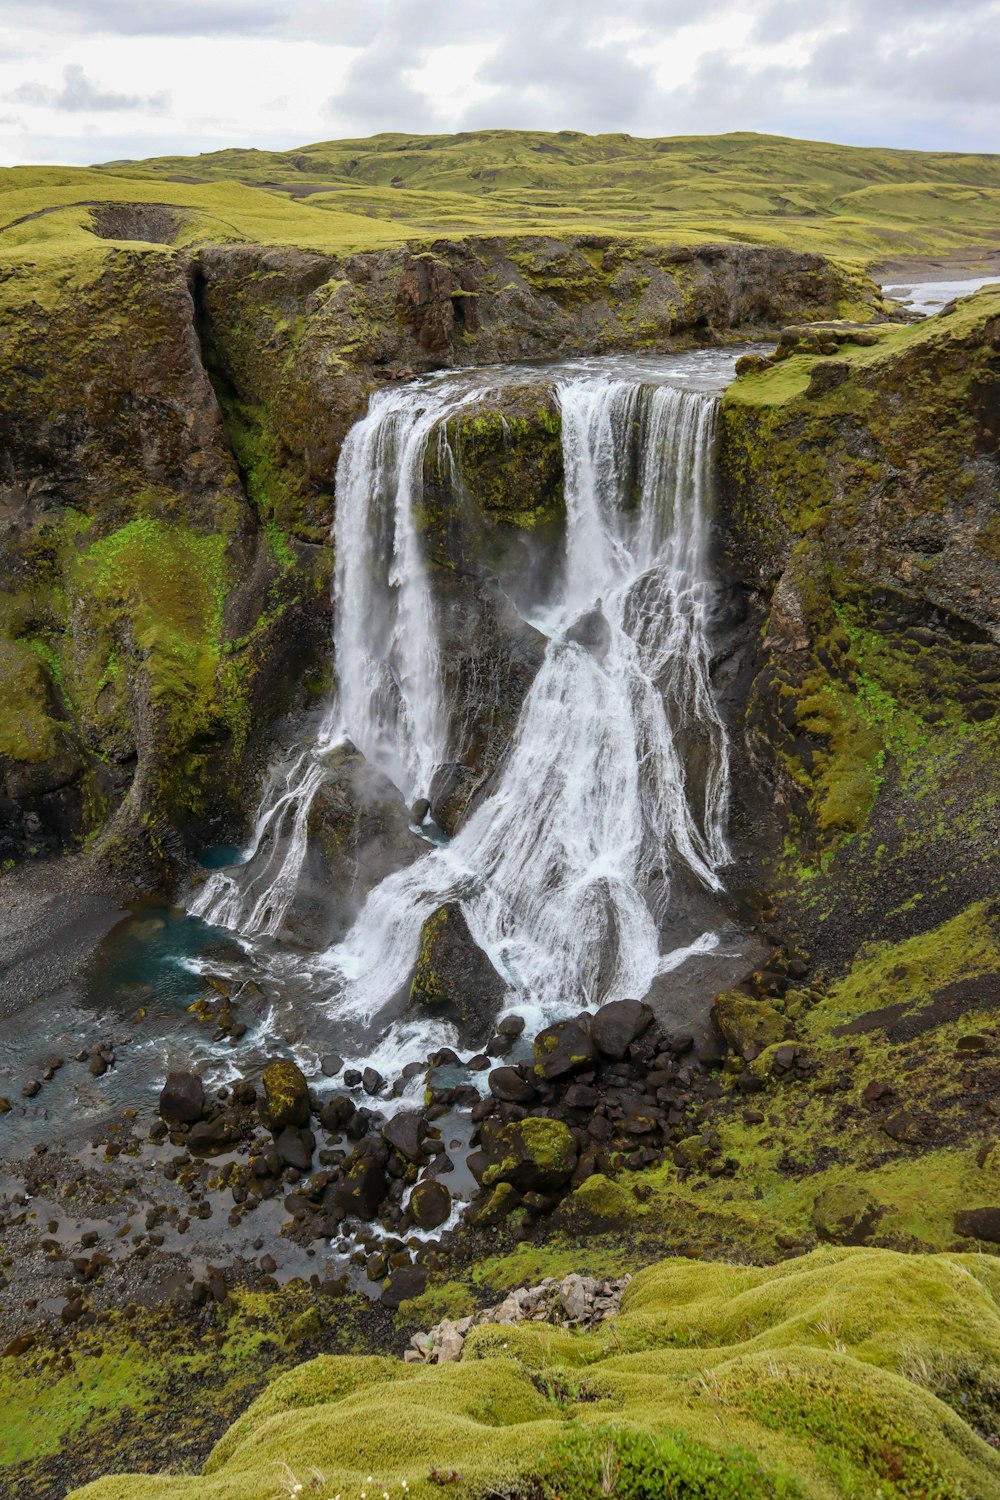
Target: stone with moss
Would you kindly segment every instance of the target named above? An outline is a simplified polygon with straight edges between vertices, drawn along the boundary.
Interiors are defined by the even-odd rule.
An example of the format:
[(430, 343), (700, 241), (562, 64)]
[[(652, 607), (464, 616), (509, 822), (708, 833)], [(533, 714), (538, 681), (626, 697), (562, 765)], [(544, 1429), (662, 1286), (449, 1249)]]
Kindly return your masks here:
[(266, 1066), (263, 1073), (266, 1115), (271, 1129), (276, 1133), (288, 1126), (304, 1127), (308, 1124), (311, 1110), (307, 1080), (298, 1065), (290, 1059), (281, 1058), (273, 1061)]
[(751, 1059), (767, 1048), (785, 1040), (790, 1029), (786, 1018), (765, 1001), (755, 999), (738, 991), (728, 991), (717, 995), (713, 1003), (713, 1013), (725, 1040), (733, 1050), (745, 1058)]
[(576, 1166), (578, 1153), (572, 1133), (563, 1122), (541, 1117), (529, 1117), (504, 1127), (492, 1140), (489, 1148), (490, 1162), (483, 1175), (483, 1187), (488, 1189), (500, 1184), (508, 1184), (522, 1193), (531, 1192), (548, 1193), (562, 1188), (569, 1180)]
[(839, 1244), (863, 1245), (873, 1234), (884, 1212), (884, 1208), (862, 1184), (848, 1179), (829, 1183), (817, 1193), (812, 1206), (812, 1222), (820, 1239)]

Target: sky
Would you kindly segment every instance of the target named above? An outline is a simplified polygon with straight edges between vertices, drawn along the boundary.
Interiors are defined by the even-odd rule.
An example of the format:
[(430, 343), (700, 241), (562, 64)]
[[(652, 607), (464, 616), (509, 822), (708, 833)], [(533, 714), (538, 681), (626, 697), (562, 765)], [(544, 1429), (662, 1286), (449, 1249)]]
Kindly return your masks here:
[(963, 151), (1000, 151), (1000, 0), (615, 0), (365, 0), (2, 0), (0, 7), (0, 165), (32, 163), (77, 164), (251, 146), (278, 151), (318, 141), (394, 131), (432, 133), (486, 128), (565, 129), (649, 136), (750, 130), (845, 143)]

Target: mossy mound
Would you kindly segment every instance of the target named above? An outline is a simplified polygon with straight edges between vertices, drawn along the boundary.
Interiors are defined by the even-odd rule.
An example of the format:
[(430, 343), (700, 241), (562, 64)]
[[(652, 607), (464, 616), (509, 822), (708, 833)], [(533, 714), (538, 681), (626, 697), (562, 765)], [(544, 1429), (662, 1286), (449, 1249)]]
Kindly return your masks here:
[(667, 1260), (638, 1275), (626, 1293), (620, 1318), (597, 1334), (576, 1335), (536, 1325), (481, 1325), (470, 1332), (460, 1365), (420, 1368), (377, 1358), (320, 1358), (280, 1377), (225, 1435), (199, 1476), (110, 1476), (76, 1493), (84, 1500), (271, 1500), (281, 1484), (343, 1494), (435, 1495), (444, 1480), (456, 1495), (543, 1493), (590, 1497), (605, 1453), (624, 1500), (672, 1491), (646, 1485), (651, 1446), (665, 1476), (689, 1483), (682, 1493), (700, 1496), (746, 1495), (899, 1500), (919, 1494), (942, 1500), (986, 1500), (1000, 1487), (1000, 1455), (989, 1445), (1000, 1420), (994, 1397), (1000, 1383), (1000, 1267), (982, 1255), (906, 1257), (873, 1249), (824, 1250), (767, 1270)]

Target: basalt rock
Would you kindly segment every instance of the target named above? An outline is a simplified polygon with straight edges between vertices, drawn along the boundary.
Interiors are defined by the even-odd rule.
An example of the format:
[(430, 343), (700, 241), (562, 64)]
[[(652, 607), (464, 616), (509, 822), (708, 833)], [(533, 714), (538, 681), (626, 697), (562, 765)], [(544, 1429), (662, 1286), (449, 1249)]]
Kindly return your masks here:
[(598, 1053), (589, 1022), (571, 1020), (556, 1023), (537, 1034), (534, 1044), (534, 1072), (538, 1078), (551, 1081), (564, 1078), (592, 1065)]
[(204, 1086), (200, 1075), (189, 1072), (173, 1072), (168, 1075), (160, 1095), (158, 1107), (161, 1118), (170, 1123), (194, 1124), (201, 1119), (204, 1109)]
[(485, 1189), (506, 1182), (521, 1193), (532, 1191), (544, 1193), (558, 1190), (570, 1180), (577, 1162), (578, 1150), (576, 1142), (569, 1128), (560, 1121), (529, 1116), (524, 1120), (502, 1127), (489, 1147), (489, 1162), (482, 1179)]
[(447, 903), (428, 917), (422, 929), (418, 959), (409, 991), (410, 1004), (452, 1021), (458, 1029), (461, 1043), (466, 1049), (477, 1049), (484, 1044), (492, 1032), (493, 1020), (501, 1006), (507, 988), (487, 956), (474, 941), (461, 908), (457, 903)]
[(597, 1048), (604, 1056), (617, 1060), (625, 1056), (629, 1047), (651, 1024), (653, 1016), (648, 1007), (635, 1000), (611, 1001), (598, 1009), (590, 1023), (590, 1034)]
[(277, 1059), (267, 1065), (263, 1073), (266, 1116), (271, 1129), (277, 1134), (287, 1125), (304, 1126), (308, 1124), (311, 1111), (308, 1083), (298, 1065), (288, 1059)]

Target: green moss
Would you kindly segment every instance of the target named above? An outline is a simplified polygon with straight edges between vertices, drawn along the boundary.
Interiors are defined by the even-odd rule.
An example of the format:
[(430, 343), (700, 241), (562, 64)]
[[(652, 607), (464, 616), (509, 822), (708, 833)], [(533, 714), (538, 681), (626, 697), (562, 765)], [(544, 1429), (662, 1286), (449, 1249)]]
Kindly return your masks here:
[(589, 1495), (596, 1476), (622, 1477), (621, 1493), (638, 1498), (673, 1474), (694, 1495), (729, 1495), (734, 1481), (742, 1494), (806, 1494), (819, 1500), (901, 1500), (921, 1492), (943, 1500), (987, 1500), (1000, 1482), (1000, 1457), (930, 1385), (960, 1401), (969, 1384), (943, 1356), (957, 1350), (979, 1363), (978, 1400), (1000, 1370), (1000, 1272), (990, 1258), (972, 1255), (911, 1258), (878, 1250), (824, 1250), (768, 1270), (667, 1260), (634, 1278), (617, 1322), (585, 1337), (533, 1324), (472, 1329), (461, 1364), (427, 1368), (362, 1359), (313, 1361), (275, 1383), (217, 1447), (202, 1476), (113, 1476), (78, 1492), (89, 1500), (265, 1500), (275, 1494), (275, 1476), (342, 1494), (369, 1491), (430, 1497), (446, 1475), (458, 1496), (524, 1492), (540, 1479), (549, 1493)]
[(427, 1329), (446, 1319), (457, 1320), (472, 1313), (476, 1305), (474, 1297), (465, 1285), (457, 1281), (448, 1281), (430, 1288), (418, 1297), (406, 1300), (401, 1304), (396, 1316), (396, 1321), (400, 1326)]

